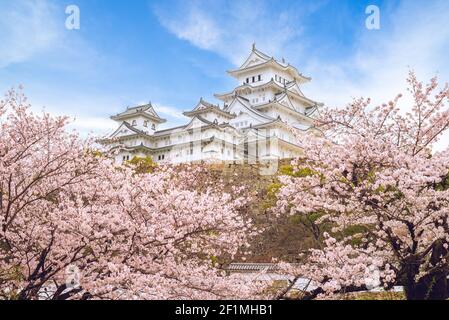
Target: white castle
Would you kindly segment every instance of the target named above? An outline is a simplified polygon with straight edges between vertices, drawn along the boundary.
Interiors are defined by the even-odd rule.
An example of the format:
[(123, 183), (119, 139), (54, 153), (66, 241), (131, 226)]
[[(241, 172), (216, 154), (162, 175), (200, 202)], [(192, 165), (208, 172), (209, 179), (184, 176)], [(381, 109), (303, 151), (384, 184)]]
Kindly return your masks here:
[(158, 129), (159, 125), (167, 121), (158, 115), (151, 103), (145, 105), (130, 107), (125, 111), (112, 117), (119, 125), (117, 130), (99, 142), (115, 151), (116, 162), (130, 161), (133, 157), (150, 157), (156, 162), (181, 163), (203, 161), (244, 161), (253, 162), (296, 157), (301, 152), (291, 128), (307, 131), (313, 126), (313, 114), (321, 104), (306, 97), (299, 87), (312, 79), (304, 76), (294, 67), (284, 61), (279, 61), (261, 52), (253, 45), (251, 53), (241, 67), (227, 72), (241, 84), (230, 92), (213, 95), (222, 102), (222, 106), (212, 104), (201, 99), (194, 109), (183, 113), (190, 121), (185, 125), (162, 130)]

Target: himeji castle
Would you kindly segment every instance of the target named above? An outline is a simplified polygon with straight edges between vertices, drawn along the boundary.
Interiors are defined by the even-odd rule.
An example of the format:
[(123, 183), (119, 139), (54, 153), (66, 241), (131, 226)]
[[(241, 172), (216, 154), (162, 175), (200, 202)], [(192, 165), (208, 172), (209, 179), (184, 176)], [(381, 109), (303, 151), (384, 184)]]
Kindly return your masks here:
[(291, 128), (307, 131), (312, 128), (314, 112), (322, 105), (306, 97), (301, 90), (301, 86), (312, 79), (304, 76), (293, 66), (283, 60), (279, 61), (260, 51), (253, 45), (251, 52), (240, 68), (227, 72), (237, 80), (238, 86), (229, 92), (214, 95), (222, 104), (213, 104), (201, 99), (193, 109), (182, 114), (191, 119), (184, 125), (162, 130), (158, 127), (167, 121), (160, 117), (151, 103), (127, 108), (124, 112), (110, 117), (120, 126), (111, 134), (99, 141), (113, 151), (117, 162), (129, 161), (134, 157), (150, 157), (156, 162), (182, 163), (204, 161), (244, 161), (253, 162), (295, 157), (301, 152)]

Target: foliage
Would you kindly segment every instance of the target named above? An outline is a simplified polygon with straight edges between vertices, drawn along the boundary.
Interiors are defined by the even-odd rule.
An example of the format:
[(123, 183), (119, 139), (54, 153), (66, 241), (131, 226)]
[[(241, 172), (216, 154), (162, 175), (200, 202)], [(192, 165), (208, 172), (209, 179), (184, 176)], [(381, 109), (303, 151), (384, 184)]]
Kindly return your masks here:
[(135, 156), (130, 160), (125, 163), (125, 165), (129, 166), (133, 169), (136, 174), (141, 174), (152, 173), (156, 169), (157, 165), (152, 159), (151, 157), (139, 157)]

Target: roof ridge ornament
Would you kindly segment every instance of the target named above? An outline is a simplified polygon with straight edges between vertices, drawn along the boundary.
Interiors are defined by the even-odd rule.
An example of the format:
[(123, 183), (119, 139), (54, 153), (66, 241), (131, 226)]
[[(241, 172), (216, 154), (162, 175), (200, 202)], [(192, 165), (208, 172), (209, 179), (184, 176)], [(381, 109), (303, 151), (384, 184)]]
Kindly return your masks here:
[(255, 51), (256, 49), (256, 42), (253, 42), (252, 46), (252, 50)]

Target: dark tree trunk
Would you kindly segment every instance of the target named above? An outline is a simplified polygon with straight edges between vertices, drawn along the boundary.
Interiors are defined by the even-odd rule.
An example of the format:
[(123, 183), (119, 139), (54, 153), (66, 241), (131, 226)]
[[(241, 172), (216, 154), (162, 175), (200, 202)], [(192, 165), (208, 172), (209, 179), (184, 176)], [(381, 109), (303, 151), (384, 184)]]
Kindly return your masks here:
[[(447, 267), (443, 266), (434, 270), (421, 278), (416, 283), (415, 277), (418, 273), (421, 262), (414, 260), (408, 262), (405, 268), (405, 276), (403, 282), (407, 299), (410, 300), (445, 300), (449, 298), (448, 277), (448, 271)], [(442, 256), (446, 256), (448, 252), (444, 247), (442, 241), (437, 241), (433, 247), (430, 262), (432, 266), (437, 265)]]

